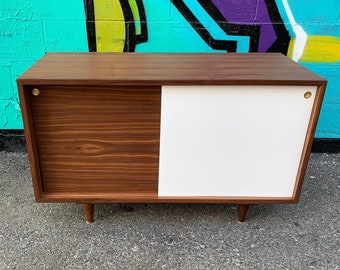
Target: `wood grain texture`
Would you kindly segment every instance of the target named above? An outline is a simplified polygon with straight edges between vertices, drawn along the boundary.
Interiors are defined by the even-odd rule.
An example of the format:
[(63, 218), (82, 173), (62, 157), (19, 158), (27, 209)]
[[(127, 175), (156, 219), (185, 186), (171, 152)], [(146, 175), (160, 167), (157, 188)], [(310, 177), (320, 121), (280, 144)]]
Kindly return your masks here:
[(40, 164), (43, 181), (43, 192), (79, 192), (83, 193), (102, 192), (156, 192), (158, 184), (158, 169), (160, 118), (160, 87), (149, 87), (141, 91), (141, 87), (67, 87), (45, 86), (39, 88), (40, 96), (32, 96), (33, 115), (39, 152)]
[(101, 193), (61, 192), (44, 192), (39, 198), (39, 202), (57, 202), (88, 203), (203, 203), (218, 204), (222, 203), (239, 204), (274, 204), (278, 203), (283, 204), (296, 203), (292, 197), (244, 197), (239, 196), (235, 197), (225, 196), (171, 196), (158, 196), (157, 192), (153, 193), (150, 192), (146, 193), (140, 193), (136, 192), (130, 193)]
[(222, 54), (157, 54), (135, 53), (52, 53), (47, 55), (18, 79), (35, 84), (76, 84), (80, 85), (101, 84), (150, 85), (166, 85), (209, 84), (213, 85), (222, 84), (274, 84), (292, 84), (299, 85), (308, 83), (321, 84), (324, 80), (281, 54), (274, 53), (270, 54), (257, 53), (241, 54), (232, 53)]
[(40, 201), (42, 193), (42, 180), (40, 168), (40, 163), (39, 159), (37, 143), (33, 121), (32, 108), (32, 104), (29, 92), (27, 90), (31, 87), (27, 87), (18, 82), (18, 89), (20, 101), (20, 105), (21, 109), (24, 126), (25, 137), (28, 156), (30, 164), (31, 172), (32, 179), (35, 197), (36, 201)]

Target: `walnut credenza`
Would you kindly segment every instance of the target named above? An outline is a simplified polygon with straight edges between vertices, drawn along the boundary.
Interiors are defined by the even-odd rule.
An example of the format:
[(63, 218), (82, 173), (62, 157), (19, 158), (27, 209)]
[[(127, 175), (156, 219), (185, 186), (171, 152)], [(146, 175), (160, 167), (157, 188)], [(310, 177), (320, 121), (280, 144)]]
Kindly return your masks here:
[(21, 76), (17, 80), (36, 202), (67, 202), (84, 204), (87, 222), (93, 221), (94, 204), (111, 202), (130, 203), (232, 203), (239, 205), (239, 222), (244, 221), (249, 205), (261, 203), (298, 203), (326, 84), (325, 80), (280, 54), (153, 54), (131, 53), (52, 53), (46, 55)]

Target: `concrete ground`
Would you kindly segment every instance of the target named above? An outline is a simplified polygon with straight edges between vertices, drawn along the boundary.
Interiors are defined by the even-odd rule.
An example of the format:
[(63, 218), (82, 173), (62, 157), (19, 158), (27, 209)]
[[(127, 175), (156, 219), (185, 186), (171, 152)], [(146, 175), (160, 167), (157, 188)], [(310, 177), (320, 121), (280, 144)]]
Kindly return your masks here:
[(312, 154), (299, 203), (295, 205), (255, 205), (250, 208), (246, 222), (242, 224), (237, 223), (237, 209), (235, 205), (181, 204), (106, 204), (96, 205), (94, 224), (85, 224), (82, 206), (75, 204), (36, 204), (34, 199), (26, 151), (1, 151), (0, 156), (0, 269), (186, 269), (340, 269), (340, 219), (339, 215), (340, 167), (340, 154)]

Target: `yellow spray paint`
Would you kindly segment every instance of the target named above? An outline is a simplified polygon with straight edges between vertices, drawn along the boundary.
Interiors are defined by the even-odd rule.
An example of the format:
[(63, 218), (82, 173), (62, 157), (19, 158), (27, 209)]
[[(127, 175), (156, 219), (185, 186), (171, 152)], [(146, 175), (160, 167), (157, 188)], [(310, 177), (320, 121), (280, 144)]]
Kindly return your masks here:
[[(336, 62), (340, 62), (340, 37), (330, 36), (308, 36), (307, 41), (305, 45), (304, 50), (299, 62), (304, 62), (308, 63), (315, 62), (329, 62), (327, 63)], [(292, 39), (288, 51), (288, 56), (292, 58), (295, 39)]]
[(140, 18), (139, 14), (139, 10), (137, 5), (136, 0), (130, 0), (128, 1), (130, 6), (133, 16), (135, 24), (135, 30), (137, 35), (141, 34)]
[(95, 20), (96, 34), (96, 43), (98, 52), (121, 52), (124, 50), (124, 46), (126, 35), (126, 31), (123, 11), (119, 0), (108, 0), (104, 1), (100, 0), (94, 0), (94, 10), (96, 21)]

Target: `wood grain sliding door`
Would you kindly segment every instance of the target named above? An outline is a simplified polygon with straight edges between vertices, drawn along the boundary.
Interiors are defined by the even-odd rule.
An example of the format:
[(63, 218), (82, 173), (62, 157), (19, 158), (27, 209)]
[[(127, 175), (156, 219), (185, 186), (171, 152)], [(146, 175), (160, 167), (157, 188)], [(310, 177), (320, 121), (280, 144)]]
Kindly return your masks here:
[(34, 127), (36, 134), (43, 188), (43, 192), (94, 193), (157, 193), (158, 187), (158, 171), (160, 124), (160, 108), (161, 92), (160, 87), (152, 86), (131, 87), (121, 86), (41, 86), (39, 96), (32, 96)]

